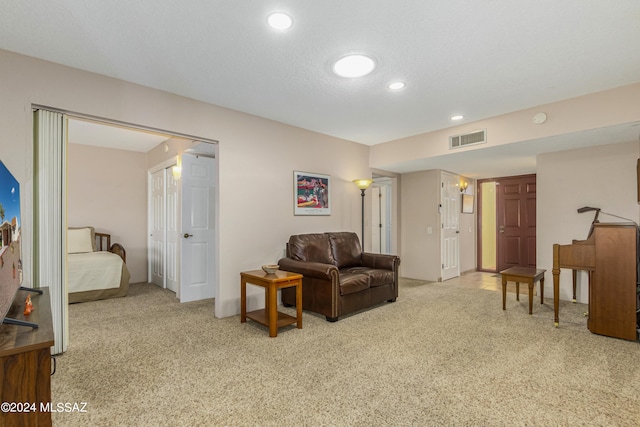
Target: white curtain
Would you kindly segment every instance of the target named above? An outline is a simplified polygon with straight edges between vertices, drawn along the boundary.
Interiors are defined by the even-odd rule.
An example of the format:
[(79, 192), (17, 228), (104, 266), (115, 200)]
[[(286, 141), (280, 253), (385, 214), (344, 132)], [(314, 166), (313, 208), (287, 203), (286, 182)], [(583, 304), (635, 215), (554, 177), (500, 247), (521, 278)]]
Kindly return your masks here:
[(55, 343), (53, 349), (53, 354), (60, 354), (66, 350), (68, 343), (68, 305), (66, 287), (66, 231), (67, 227), (66, 160), (67, 118), (61, 113), (39, 109), (34, 111), (34, 197), (34, 280), (33, 287), (49, 287)]

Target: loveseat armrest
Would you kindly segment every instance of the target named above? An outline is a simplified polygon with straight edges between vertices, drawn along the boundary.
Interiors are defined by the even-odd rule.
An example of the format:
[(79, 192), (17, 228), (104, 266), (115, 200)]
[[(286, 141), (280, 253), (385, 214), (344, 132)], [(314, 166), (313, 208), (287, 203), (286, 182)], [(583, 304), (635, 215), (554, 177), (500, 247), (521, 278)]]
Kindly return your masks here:
[(278, 261), (278, 264), (281, 270), (293, 272), (301, 274), (306, 277), (313, 277), (321, 279), (332, 280), (332, 276), (333, 274), (336, 278), (338, 274), (338, 268), (332, 264), (328, 264), (295, 260), (290, 258), (283, 258)]
[(392, 270), (397, 272), (400, 259), (398, 256), (394, 255), (371, 253), (362, 252), (362, 262), (365, 267), (380, 269)]

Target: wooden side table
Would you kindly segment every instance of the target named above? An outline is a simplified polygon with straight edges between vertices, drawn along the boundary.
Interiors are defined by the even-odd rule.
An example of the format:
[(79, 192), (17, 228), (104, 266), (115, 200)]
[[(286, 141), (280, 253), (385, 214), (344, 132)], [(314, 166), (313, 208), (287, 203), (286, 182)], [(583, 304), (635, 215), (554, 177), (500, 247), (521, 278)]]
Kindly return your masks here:
[(536, 281), (540, 281), (540, 303), (543, 304), (544, 286), (544, 277), (545, 269), (539, 269), (528, 267), (512, 267), (500, 272), (502, 278), (503, 310), (506, 310), (506, 289), (508, 280), (516, 282), (516, 292), (518, 302), (519, 300), (519, 282), (527, 283), (529, 288), (529, 314), (532, 315), (533, 287)]
[[(241, 272), (241, 323), (245, 323), (247, 318), (269, 327), (269, 337), (276, 337), (278, 328), (292, 324), (297, 322), (297, 328), (302, 330), (302, 274), (294, 273), (279, 270), (272, 274), (268, 274), (262, 270), (252, 270), (254, 271)], [(296, 317), (277, 311), (277, 290), (293, 286), (296, 286)], [(246, 313), (246, 284), (248, 283), (265, 288), (265, 308)]]

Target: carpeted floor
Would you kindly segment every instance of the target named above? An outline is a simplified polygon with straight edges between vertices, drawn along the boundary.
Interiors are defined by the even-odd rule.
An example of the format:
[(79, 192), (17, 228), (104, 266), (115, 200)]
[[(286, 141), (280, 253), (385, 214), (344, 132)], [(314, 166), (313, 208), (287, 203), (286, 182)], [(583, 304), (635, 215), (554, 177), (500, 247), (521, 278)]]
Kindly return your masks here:
[(507, 311), (502, 310), (501, 292), (403, 279), (398, 300), (330, 323), (320, 316), (304, 312), (302, 331), (293, 326), (281, 329), (277, 338), (268, 338), (267, 328), (250, 321), (242, 325), (237, 317), (214, 319), (212, 300), (179, 305), (172, 293), (147, 284), (132, 285), (129, 297), (70, 306), (70, 345), (67, 353), (57, 357), (57, 372), (52, 378), (53, 402), (87, 402), (86, 413), (53, 413), (54, 426), (427, 426), (432, 425), (471, 426), (636, 426), (640, 424), (640, 344), (592, 334), (586, 329), (585, 304), (562, 303), (559, 328), (553, 328), (552, 299), (541, 305), (535, 297), (533, 316), (528, 315), (528, 296), (507, 295)]

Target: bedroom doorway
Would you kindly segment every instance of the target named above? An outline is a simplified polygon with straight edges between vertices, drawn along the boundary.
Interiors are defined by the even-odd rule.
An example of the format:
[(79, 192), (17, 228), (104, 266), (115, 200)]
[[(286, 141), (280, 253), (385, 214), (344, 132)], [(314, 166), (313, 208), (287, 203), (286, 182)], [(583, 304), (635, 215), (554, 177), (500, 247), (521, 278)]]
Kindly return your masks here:
[(495, 178), (478, 180), (478, 265), (480, 271), (497, 272), (513, 266), (531, 267), (536, 265), (536, 174)]
[[(39, 157), (37, 166), (34, 166), (34, 181), (45, 180), (47, 191), (38, 193), (34, 189), (34, 198), (38, 197), (38, 212), (34, 211), (34, 229), (38, 228), (40, 236), (46, 236), (47, 245), (37, 243), (34, 245), (49, 255), (40, 259), (48, 262), (40, 266), (34, 260), (33, 271), (34, 277), (46, 277), (50, 288), (55, 342), (53, 354), (59, 354), (65, 352), (69, 343), (69, 324), (65, 278), (67, 271), (64, 254), (66, 249), (66, 233), (61, 233), (68, 226), (66, 185), (53, 186), (58, 184), (68, 182), (68, 173), (66, 157), (69, 142), (67, 132), (68, 119), (149, 134), (164, 135), (173, 141), (181, 140), (183, 145), (175, 144), (182, 151), (188, 151), (196, 145), (214, 146), (217, 151), (217, 141), (209, 139), (127, 123), (39, 105), (33, 104), (34, 118), (34, 130), (33, 134), (34, 152), (40, 147), (47, 147), (47, 155)], [(134, 235), (142, 238), (142, 244), (126, 246), (141, 248), (147, 245), (147, 226), (141, 227), (130, 220), (131, 209), (114, 210), (113, 206), (122, 206), (123, 202), (115, 202), (102, 211), (107, 214), (125, 212), (126, 219), (118, 222), (115, 229), (122, 233), (123, 238)], [(102, 156), (93, 156), (92, 161), (87, 163), (93, 166), (93, 175), (121, 178), (121, 171), (130, 167), (128, 158), (121, 162), (110, 162)], [(145, 178), (149, 163), (154, 164), (160, 156), (166, 158), (172, 154), (162, 150), (162, 154), (145, 152), (141, 177), (144, 190), (141, 196), (134, 199), (143, 199), (142, 218), (145, 223), (147, 216), (146, 196), (147, 190), (147, 182)], [(147, 251), (138, 249), (127, 252), (127, 264), (136, 264), (141, 277), (146, 281), (146, 265)], [(122, 189), (128, 189), (134, 180), (130, 180), (104, 193), (94, 193), (84, 201), (86, 206), (91, 206), (98, 196), (103, 197), (108, 193), (119, 199), (122, 194)], [(40, 122), (36, 115), (52, 114), (51, 122), (59, 123), (59, 126), (48, 125), (36, 128), (35, 124)], [(210, 259), (209, 262), (214, 266), (213, 289), (217, 292), (218, 259)], [(109, 143), (101, 138), (92, 138), (94, 146), (100, 143)], [(130, 151), (130, 140), (120, 150)], [(219, 252), (217, 239), (214, 243), (216, 257)], [(131, 231), (124, 230), (124, 226), (133, 226)], [(61, 254), (56, 260), (52, 254)], [(116, 173), (112, 167), (117, 164)], [(50, 143), (53, 137), (56, 143)], [(105, 173), (99, 174), (104, 169)]]

